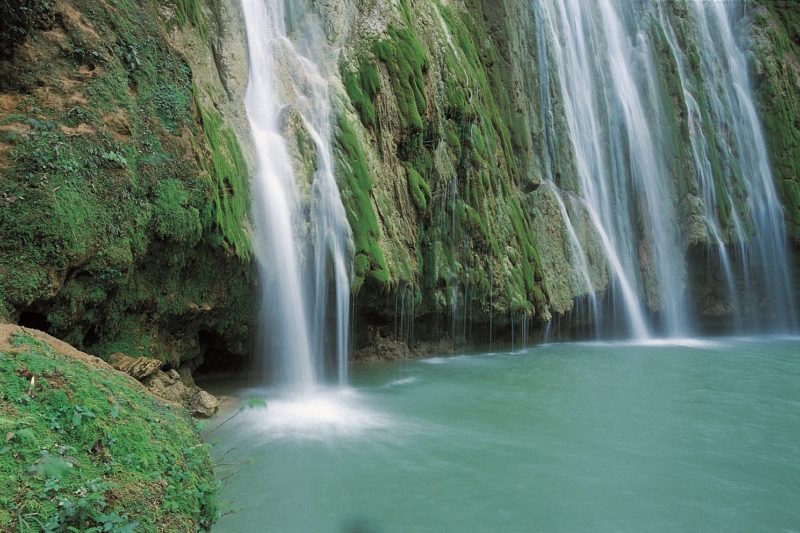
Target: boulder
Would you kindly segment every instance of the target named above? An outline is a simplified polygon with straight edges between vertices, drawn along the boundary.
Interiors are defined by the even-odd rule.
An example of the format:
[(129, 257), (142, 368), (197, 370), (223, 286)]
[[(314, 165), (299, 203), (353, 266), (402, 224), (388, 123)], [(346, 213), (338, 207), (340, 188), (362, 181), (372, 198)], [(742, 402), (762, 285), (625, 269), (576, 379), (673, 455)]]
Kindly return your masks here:
[(126, 373), (138, 380), (141, 381), (150, 376), (160, 369), (163, 364), (160, 360), (146, 357), (130, 357), (121, 353), (114, 353), (109, 358), (109, 363), (116, 369)]

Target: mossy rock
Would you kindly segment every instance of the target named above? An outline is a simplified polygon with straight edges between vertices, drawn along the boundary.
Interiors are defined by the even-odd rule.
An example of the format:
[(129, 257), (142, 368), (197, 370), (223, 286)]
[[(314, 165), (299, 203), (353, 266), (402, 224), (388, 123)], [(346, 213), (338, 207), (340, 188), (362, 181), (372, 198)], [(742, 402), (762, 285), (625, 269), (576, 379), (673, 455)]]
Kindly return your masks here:
[(46, 6), (52, 31), (36, 21), (26, 28), (25, 41), (8, 60), (0, 61), (0, 274), (0, 315), (16, 322), (29, 312), (42, 316), (43, 328), (80, 347), (104, 355), (119, 351), (198, 366), (204, 354), (199, 337), (208, 333), (242, 356), (249, 350), (247, 325), (255, 319), (255, 278), (248, 219), (248, 172), (241, 146), (213, 102), (204, 97), (206, 89), (169, 38), (175, 25), (186, 26), (185, 31), (202, 33), (212, 22), (204, 0), (176, 0), (171, 6), (120, 0), (111, 5), (87, 0), (65, 2), (23, 2), (22, 6)]

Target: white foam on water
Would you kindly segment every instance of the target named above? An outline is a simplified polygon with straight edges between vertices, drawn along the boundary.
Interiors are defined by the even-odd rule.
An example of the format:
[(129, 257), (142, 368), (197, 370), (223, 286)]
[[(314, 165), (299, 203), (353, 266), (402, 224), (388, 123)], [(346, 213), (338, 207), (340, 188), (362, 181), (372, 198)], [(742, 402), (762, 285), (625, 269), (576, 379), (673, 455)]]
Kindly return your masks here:
[[(465, 355), (459, 355), (457, 356), (438, 356), (420, 359), (421, 363), (437, 365), (445, 364), (471, 358), (473, 356)], [(485, 354), (488, 355), (494, 355), (492, 354)]]
[(338, 436), (357, 436), (369, 431), (389, 428), (395, 424), (391, 417), (366, 407), (367, 402), (351, 389), (322, 389), (303, 394), (279, 396), (267, 399), (267, 407), (246, 409), (237, 416), (237, 425), (246, 432), (259, 435), (268, 439), (326, 439)]
[(624, 344), (634, 346), (657, 347), (675, 347), (698, 348), (714, 348), (719, 347), (723, 344), (720, 340), (716, 340), (697, 338), (657, 338), (623, 343)]
[(407, 385), (412, 384), (417, 382), (419, 380), (413, 376), (402, 378), (394, 380), (386, 384), (385, 387), (393, 387)]

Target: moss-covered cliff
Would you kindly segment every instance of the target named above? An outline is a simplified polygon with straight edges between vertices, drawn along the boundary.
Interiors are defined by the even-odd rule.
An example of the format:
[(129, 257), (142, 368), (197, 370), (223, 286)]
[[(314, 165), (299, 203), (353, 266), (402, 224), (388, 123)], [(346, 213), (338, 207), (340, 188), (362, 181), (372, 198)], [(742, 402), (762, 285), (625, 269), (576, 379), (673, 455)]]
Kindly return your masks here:
[[(360, 320), (395, 329), (410, 316), (417, 317), (417, 333), (445, 331), (454, 336), (467, 336), (470, 329), (503, 328), (521, 317), (549, 318), (570, 313), (589, 289), (602, 296), (609, 285), (609, 267), (598, 235), (581, 206), (579, 179), (556, 73), (540, 71), (554, 67), (536, 39), (537, 24), (544, 24), (528, 2), (467, 0), (426, 2), (405, 0), (395, 2), (345, 1), (349, 9), (324, 11), (323, 15), (338, 21), (330, 32), (331, 41), (343, 47), (340, 66), (345, 102), (338, 122), (342, 188), (356, 239), (356, 296)], [(685, 291), (700, 316), (732, 313), (721, 266), (709, 269), (709, 259), (722, 241), (734, 257), (738, 234), (751, 235), (745, 171), (737, 166), (735, 142), (712, 114), (715, 103), (702, 97), (713, 89), (712, 72), (703, 68), (693, 11), (680, 0), (658, 8), (663, 21), (649, 25), (648, 46), (652, 47), (657, 108), (659, 164), (671, 181), (664, 191), (663, 208), (676, 212), (681, 252), (686, 255)], [(754, 67), (773, 167), (790, 234), (797, 239), (797, 97), (796, 15), (792, 2), (742, 3), (742, 21), (754, 20)], [(646, 233), (640, 232), (638, 245), (638, 268), (648, 307), (655, 312), (661, 307), (656, 267)], [(690, 139), (690, 128), (703, 129), (709, 144), (704, 154), (710, 167), (700, 169)], [(576, 254), (569, 239), (580, 242), (587, 273), (582, 279), (576, 271)], [(641, 204), (632, 205), (638, 225), (648, 227), (648, 215)], [(703, 199), (709, 186), (716, 203), (709, 216)], [(690, 118), (690, 97), (700, 113)], [(572, 229), (563, 223), (568, 210)]]
[(796, 2), (785, 0), (765, 1), (753, 9), (752, 34), (752, 46), (754, 53), (754, 77), (760, 103), (760, 111), (771, 154), (771, 162), (777, 185), (782, 198), (789, 234), (793, 238), (796, 247), (800, 248), (800, 11)]
[[(161, 357), (175, 366), (197, 367), (206, 354), (246, 355), (255, 314), (254, 280), (247, 210), (247, 128), (242, 103), (247, 78), (244, 29), (237, 1), (181, 0), (166, 3), (27, 0), (0, 3), (0, 123), (0, 316), (38, 326), (103, 356), (116, 351)], [(402, 337), (484, 338), (509, 331), (515, 321), (544, 321), (569, 314), (589, 291), (607, 295), (611, 277), (602, 243), (582, 203), (578, 173), (556, 74), (541, 70), (550, 58), (538, 40), (535, 5), (512, 0), (345, 0), (298, 3), (319, 18), (339, 64), (331, 74), (337, 177), (354, 236), (354, 284), (357, 337), (372, 325)], [(663, 201), (677, 212), (682, 250), (689, 264), (687, 286), (701, 314), (728, 313), (720, 272), (707, 275), (709, 230), (703, 219), (702, 187), (687, 139), (690, 125), (683, 86), (699, 88), (703, 75), (687, 2), (676, 0), (661, 10), (674, 36), (655, 23), (647, 36), (657, 56), (653, 64), (662, 108), (664, 172), (675, 178)], [(744, 2), (752, 36), (753, 72), (773, 166), (790, 236), (800, 240), (798, 17), (792, 1)], [(709, 156), (721, 240), (733, 249), (731, 209), (748, 203), (722, 130), (710, 142)], [(315, 171), (314, 153), (301, 121), (288, 110), (284, 126), (301, 184)], [(641, 282), (650, 309), (660, 306), (650, 249), (644, 239), (637, 249)], [(707, 103), (700, 101), (700, 127), (713, 129)], [(586, 265), (583, 275), (575, 271), (578, 259)]]
[(225, 84), (240, 75), (246, 52), (234, 6), (180, 0), (174, 3), (29, 0), (21, 3), (3, 2), (0, 71), (0, 316), (44, 329), (76, 345), (103, 356), (115, 351), (159, 357), (175, 365), (198, 366), (209, 349), (244, 355), (249, 348), (250, 323), (254, 315), (254, 280), (247, 223), (248, 175), (245, 159), (233, 129), (245, 133), (239, 112), (241, 95)]
[(402, 312), (441, 320), (426, 321), (437, 329), (448, 329), (449, 324), (461, 324), (451, 335), (465, 335), (465, 324), (506, 325), (513, 316), (549, 317), (553, 300), (572, 302), (571, 286), (564, 297), (548, 285), (535, 228), (547, 224), (535, 209), (540, 178), (534, 140), (536, 115), (527, 112), (534, 108), (521, 64), (536, 56), (522, 29), (512, 24), (531, 20), (513, 12), (526, 9), (511, 2), (401, 2), (395, 4), (361, 2), (340, 62), (343, 85), (355, 113), (344, 108), (339, 119), (338, 144), (341, 150), (342, 186), (356, 241), (356, 298), (365, 320), (390, 321)]

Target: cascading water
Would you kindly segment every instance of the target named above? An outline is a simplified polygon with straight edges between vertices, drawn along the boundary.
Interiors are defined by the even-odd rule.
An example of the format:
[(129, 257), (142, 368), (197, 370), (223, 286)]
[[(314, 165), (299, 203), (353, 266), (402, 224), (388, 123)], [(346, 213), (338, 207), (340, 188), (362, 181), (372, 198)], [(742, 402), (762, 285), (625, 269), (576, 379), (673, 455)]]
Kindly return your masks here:
[[(314, 17), (302, 1), (266, 0), (242, 0), (248, 40), (250, 72), (246, 98), (246, 107), (256, 152), (257, 165), (253, 190), (253, 208), (256, 218), (257, 249), (263, 296), (263, 350), (266, 354), (277, 385), (302, 391), (309, 391), (331, 373), (339, 384), (346, 384), (347, 376), (351, 234), (334, 176), (331, 143), (331, 121), (328, 74), (320, 63), (324, 38)], [(294, 135), (305, 135), (311, 140), (305, 151), (315, 151), (313, 176), (307, 184), (300, 179), (291, 147), (285, 136), (288, 128), (295, 128)], [(329, 370), (331, 358), (335, 363), (335, 370)], [(332, 307), (328, 301), (331, 292), (334, 300)], [(300, 117), (292, 125), (292, 117)]]
[[(745, 297), (754, 303), (760, 295), (769, 302), (770, 312), (781, 320), (771, 324), (785, 328), (795, 324), (783, 218), (770, 171), (765, 143), (755, 111), (744, 52), (735, 37), (734, 24), (742, 6), (737, 3), (692, 1), (686, 3), (561, 0), (534, 1), (539, 55), (540, 109), (553, 113), (553, 98), (562, 106), (566, 131), (559, 131), (553, 121), (544, 121), (545, 176), (552, 185), (558, 179), (551, 163), (559, 136), (568, 136), (574, 156), (577, 190), (560, 194), (578, 195), (605, 253), (612, 279), (612, 291), (619, 293), (631, 336), (642, 338), (660, 332), (672, 337), (690, 333), (690, 307), (687, 301), (687, 230), (681, 203), (689, 196), (696, 195), (698, 216), (709, 243), (716, 248), (734, 310)], [(590, 280), (584, 252), (571, 237), (572, 262), (581, 279)], [(669, 107), (676, 98), (686, 115), (688, 139), (682, 139)], [(664, 50), (658, 40), (662, 40), (677, 69), (671, 80), (663, 74)], [(679, 142), (688, 142), (692, 167), (681, 167)], [(673, 23), (677, 19), (684, 27), (684, 42), (679, 42)], [(736, 248), (738, 273), (728, 250)], [(670, 82), (679, 84), (680, 94), (670, 93)], [(570, 214), (562, 210), (567, 228), (572, 228)], [(658, 312), (659, 323), (654, 322), (646, 309)]]

